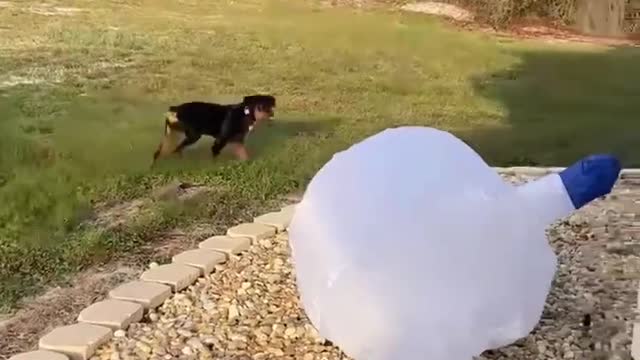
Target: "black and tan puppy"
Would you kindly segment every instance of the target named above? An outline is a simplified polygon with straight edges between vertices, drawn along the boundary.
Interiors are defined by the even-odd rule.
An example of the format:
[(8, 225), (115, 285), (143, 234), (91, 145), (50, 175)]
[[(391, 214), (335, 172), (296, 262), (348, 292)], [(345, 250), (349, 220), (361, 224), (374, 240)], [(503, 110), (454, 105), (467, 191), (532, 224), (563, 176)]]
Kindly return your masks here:
[[(174, 153), (180, 154), (184, 148), (197, 142), (204, 134), (215, 138), (211, 151), (214, 157), (218, 156), (222, 149), (229, 145), (236, 157), (241, 160), (247, 160), (249, 156), (244, 145), (244, 140), (253, 127), (269, 120), (273, 117), (277, 99), (270, 95), (253, 95), (244, 97), (242, 103), (232, 104), (222, 104), (202, 102), (191, 102), (169, 107), (169, 111), (165, 115), (165, 130), (163, 139), (154, 155), (153, 166), (159, 157)], [(178, 138), (183, 138), (179, 142)]]

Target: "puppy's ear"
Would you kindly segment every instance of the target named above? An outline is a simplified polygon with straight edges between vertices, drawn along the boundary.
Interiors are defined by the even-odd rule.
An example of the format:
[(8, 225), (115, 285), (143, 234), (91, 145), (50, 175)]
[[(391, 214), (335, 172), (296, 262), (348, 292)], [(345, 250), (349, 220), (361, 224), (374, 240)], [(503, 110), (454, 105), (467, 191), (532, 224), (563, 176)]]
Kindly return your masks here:
[(267, 103), (268, 101), (269, 106), (275, 108), (276, 106), (276, 98), (274, 96), (268, 95), (266, 98)]
[(248, 95), (250, 96), (245, 96), (243, 99), (243, 103), (248, 104), (250, 104), (258, 102), (260, 99), (260, 95)]
[(270, 95), (266, 95), (256, 94), (255, 95), (245, 96), (243, 99), (243, 103), (248, 104), (265, 104), (269, 106), (275, 107), (276, 100), (274, 96)]

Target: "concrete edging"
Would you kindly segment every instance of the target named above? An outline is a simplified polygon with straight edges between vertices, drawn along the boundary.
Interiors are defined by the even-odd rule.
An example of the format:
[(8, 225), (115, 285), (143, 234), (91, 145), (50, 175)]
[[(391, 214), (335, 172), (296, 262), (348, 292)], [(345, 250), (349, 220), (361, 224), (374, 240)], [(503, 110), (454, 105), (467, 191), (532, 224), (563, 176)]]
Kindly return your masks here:
[[(100, 346), (110, 340), (116, 331), (125, 330), (132, 323), (140, 321), (142, 312), (161, 306), (167, 298), (195, 283), (199, 277), (206, 276), (212, 272), (215, 264), (225, 263), (232, 254), (240, 254), (247, 251), (261, 240), (274, 237), (279, 233), (287, 230), (295, 208), (295, 204), (283, 207), (279, 210), (256, 217), (253, 222), (240, 224), (229, 229), (225, 235), (217, 235), (201, 241), (197, 248), (188, 250), (174, 256), (172, 263), (150, 268), (141, 275), (140, 279), (121, 284), (110, 292), (106, 299), (98, 301), (81, 311), (75, 324), (55, 328), (40, 339), (38, 350), (14, 355), (9, 360), (36, 360), (45, 358), (54, 359), (88, 360)], [(565, 170), (559, 167), (511, 167), (507, 168), (493, 167), (500, 174), (541, 176)], [(633, 329), (632, 355), (635, 359), (640, 360), (640, 322), (635, 322)], [(640, 177), (640, 169), (624, 169), (621, 173), (621, 178)], [(182, 271), (163, 271), (170, 266)], [(95, 313), (95, 309), (101, 309), (100, 315)], [(640, 292), (637, 306), (640, 308)]]
[[(554, 173), (558, 173), (564, 170), (564, 167), (493, 167), (499, 174), (522, 175), (540, 176)], [(640, 168), (627, 168), (622, 170), (620, 174), (620, 178), (625, 179), (625, 178), (640, 177)]]

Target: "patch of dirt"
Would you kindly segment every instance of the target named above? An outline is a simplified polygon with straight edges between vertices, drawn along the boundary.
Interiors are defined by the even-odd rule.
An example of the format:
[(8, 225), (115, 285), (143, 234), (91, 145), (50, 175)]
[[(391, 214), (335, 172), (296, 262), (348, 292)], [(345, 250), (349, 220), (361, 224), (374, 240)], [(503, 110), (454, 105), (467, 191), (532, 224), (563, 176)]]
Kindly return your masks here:
[(48, 81), (42, 78), (34, 78), (19, 76), (10, 75), (4, 80), (0, 81), (0, 88), (7, 88), (22, 85), (32, 85), (52, 83), (57, 83), (57, 81)]
[[(47, 16), (71, 16), (76, 14), (87, 10), (79, 8), (73, 7), (60, 7), (45, 3), (41, 3), (39, 4), (33, 4), (27, 7), (22, 8), (27, 11), (35, 14)], [(0, 1), (0, 8), (18, 7), (17, 3), (9, 1)]]
[(134, 218), (149, 210), (148, 205), (150, 201), (146, 199), (134, 199), (134, 200), (109, 206), (105, 205), (100, 205), (96, 210), (96, 216), (91, 222), (92, 225), (109, 230), (123, 226), (132, 218)]
[(428, 1), (406, 4), (399, 8), (405, 11), (419, 12), (442, 17), (456, 26), (471, 31), (476, 31), (507, 38), (540, 40), (549, 43), (579, 43), (609, 46), (636, 46), (640, 45), (640, 40), (631, 36), (622, 38), (602, 37), (590, 36), (581, 34), (570, 28), (548, 23), (543, 20), (535, 19), (526, 19), (514, 24), (509, 28), (505, 30), (499, 30), (473, 21), (474, 15), (472, 12), (461, 7), (445, 3)]
[(428, 2), (419, 2), (406, 4), (400, 7), (401, 9), (406, 11), (417, 12), (446, 17), (459, 21), (472, 21), (474, 17), (472, 12), (455, 5), (446, 3), (426, 1)]
[(124, 226), (135, 218), (148, 213), (153, 210), (153, 204), (158, 201), (163, 201), (186, 202), (195, 201), (218, 189), (211, 187), (180, 182), (176, 181), (152, 191), (150, 198), (135, 199), (127, 202), (114, 204), (101, 204), (96, 206), (95, 215), (90, 224), (104, 229), (111, 230)]
[(321, 0), (321, 5), (328, 7), (335, 7), (344, 6), (361, 9), (370, 8), (379, 8), (400, 7), (406, 4), (408, 2), (405, 0)]
[(549, 43), (577, 43), (607, 46), (640, 46), (640, 36), (630, 35), (622, 38), (602, 37), (583, 35), (572, 29), (536, 19), (525, 19), (504, 30), (499, 30), (474, 21), (475, 16), (473, 12), (460, 6), (436, 1), (428, 1), (408, 2), (404, 0), (327, 0), (322, 3), (330, 7), (343, 6), (358, 8), (374, 8), (378, 7), (395, 8), (404, 11), (418, 12), (441, 17), (456, 27), (471, 31), (486, 33), (503, 38), (516, 39), (525, 39), (538, 40)]
[(72, 16), (80, 12), (84, 11), (84, 9), (77, 8), (71, 7), (59, 7), (53, 6), (46, 4), (40, 4), (38, 5), (33, 5), (28, 8), (28, 11), (35, 14), (46, 16)]
[[(63, 67), (45, 66), (32, 67), (23, 69), (1, 76), (0, 77), (0, 89), (23, 85), (54, 84), (58, 84), (73, 78), (81, 78), (87, 81), (101, 81), (105, 79), (92, 77), (92, 75), (107, 69), (121, 69), (130, 66), (130, 63), (124, 63), (100, 61), (82, 66), (68, 69)], [(21, 44), (13, 43), (8, 46), (0, 46), (0, 49), (7, 50), (20, 50)]]
[(486, 27), (482, 27), (478, 25), (474, 25), (470, 30), (476, 30), (504, 37), (520, 39), (528, 39), (537, 40), (549, 43), (577, 43), (599, 45), (609, 47), (617, 47), (621, 46), (638, 47), (640, 43), (637, 39), (631, 37), (625, 38), (600, 37), (583, 35), (574, 30), (557, 26), (552, 26), (539, 23), (529, 24), (525, 23), (521, 23), (512, 26), (510, 29), (502, 31)]

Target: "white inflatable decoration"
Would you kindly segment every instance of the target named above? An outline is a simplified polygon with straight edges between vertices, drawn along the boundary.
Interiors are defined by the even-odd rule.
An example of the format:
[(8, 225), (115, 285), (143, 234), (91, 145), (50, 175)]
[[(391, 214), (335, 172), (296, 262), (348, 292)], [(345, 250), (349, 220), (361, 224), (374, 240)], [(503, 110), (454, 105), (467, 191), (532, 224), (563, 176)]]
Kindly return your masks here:
[(506, 182), (467, 145), (449, 133), (425, 127), (402, 127), (383, 131), (337, 154), (315, 175), (296, 210), (289, 229), (290, 244), (302, 303), (308, 316), (321, 335), (338, 346), (349, 356), (357, 360), (469, 360), (486, 350), (507, 345), (527, 335), (539, 321), (556, 267), (556, 257), (546, 240), (545, 227), (598, 197), (610, 192), (620, 172), (620, 164), (615, 158), (605, 155), (591, 156), (557, 174), (553, 174), (521, 186), (514, 186)]

